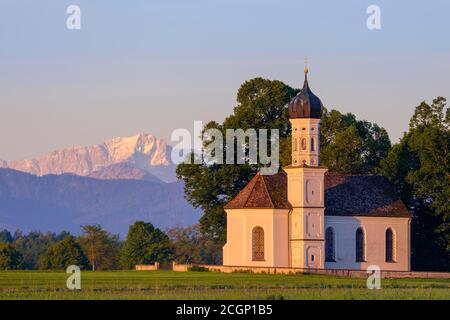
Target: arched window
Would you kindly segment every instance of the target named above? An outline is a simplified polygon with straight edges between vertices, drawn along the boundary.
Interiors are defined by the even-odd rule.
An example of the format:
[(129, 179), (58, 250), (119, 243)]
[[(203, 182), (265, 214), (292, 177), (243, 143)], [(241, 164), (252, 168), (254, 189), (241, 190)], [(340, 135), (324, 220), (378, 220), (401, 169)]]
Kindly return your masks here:
[(295, 137), (293, 140), (293, 151), (297, 151), (298, 149), (297, 140)]
[(389, 228), (386, 231), (385, 239), (386, 249), (385, 248), (386, 256), (386, 262), (394, 262), (395, 260), (394, 256), (395, 252), (395, 240), (393, 231)]
[(358, 228), (356, 232), (356, 262), (364, 262), (365, 260), (365, 240), (364, 231), (361, 229), (363, 228)]
[(315, 149), (314, 138), (311, 138), (311, 151), (315, 151)]
[(325, 248), (326, 262), (335, 262), (335, 247), (334, 230), (331, 226), (326, 229), (325, 236)]
[(264, 232), (263, 228), (258, 226), (259, 227), (254, 227), (252, 233), (252, 260), (255, 261), (264, 261)]

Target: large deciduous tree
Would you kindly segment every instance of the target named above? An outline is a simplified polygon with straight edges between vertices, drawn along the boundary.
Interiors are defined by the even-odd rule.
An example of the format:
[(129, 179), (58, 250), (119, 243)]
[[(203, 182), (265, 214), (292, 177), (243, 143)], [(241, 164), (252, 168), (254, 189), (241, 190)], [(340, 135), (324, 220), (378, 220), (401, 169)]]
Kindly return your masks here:
[(175, 251), (175, 260), (180, 263), (190, 264), (189, 263), (218, 265), (222, 263), (220, 251), (220, 246), (215, 242), (200, 232), (199, 225), (194, 225), (183, 228), (184, 227), (174, 227), (166, 230)]
[(156, 262), (167, 263), (171, 258), (173, 253), (168, 236), (159, 229), (154, 227), (151, 223), (146, 223), (142, 221), (139, 221), (130, 226), (126, 240), (123, 245), (120, 261), (121, 266), (126, 269), (130, 269), (140, 264), (152, 264)]
[(12, 246), (9, 244), (2, 242), (0, 242), (0, 270), (4, 270), (19, 269), (21, 266), (22, 261), (22, 257), (20, 253)]
[(325, 109), (322, 117), (321, 130), (321, 150), (320, 155), (322, 165), (326, 166), (331, 172), (360, 174), (365, 173), (376, 173), (379, 168), (380, 161), (386, 157), (391, 147), (391, 143), (387, 131), (376, 124), (361, 120), (357, 120), (355, 116), (351, 113), (343, 114), (335, 110), (329, 112)]
[(85, 225), (87, 226), (82, 226), (83, 234), (79, 239), (81, 246), (89, 261), (92, 271), (99, 269), (101, 270), (116, 269), (118, 266), (118, 260), (120, 249), (119, 236), (111, 234), (105, 230), (102, 229), (100, 225)]
[(40, 269), (55, 270), (64, 270), (71, 265), (75, 265), (84, 270), (88, 265), (88, 261), (80, 246), (76, 240), (73, 236), (66, 236), (64, 239), (52, 245), (47, 251), (40, 259), (39, 264)]
[(412, 227), (412, 255), (413, 269), (420, 270), (450, 270), (450, 129), (450, 110), (446, 105), (446, 98), (438, 97), (430, 104), (423, 102), (417, 107), (410, 121), (409, 131), (403, 137), (399, 143), (394, 145), (387, 157), (382, 163), (382, 171), (394, 184), (402, 199), (413, 214)]
[(12, 244), (21, 254), (23, 258), (22, 265), (22, 269), (38, 269), (39, 263), (39, 258), (47, 251), (50, 246), (63, 239), (70, 234), (67, 232), (61, 232), (60, 234), (56, 234), (49, 232), (44, 233), (36, 231), (32, 231), (27, 234), (26, 235), (19, 231), (16, 231), (14, 235)]

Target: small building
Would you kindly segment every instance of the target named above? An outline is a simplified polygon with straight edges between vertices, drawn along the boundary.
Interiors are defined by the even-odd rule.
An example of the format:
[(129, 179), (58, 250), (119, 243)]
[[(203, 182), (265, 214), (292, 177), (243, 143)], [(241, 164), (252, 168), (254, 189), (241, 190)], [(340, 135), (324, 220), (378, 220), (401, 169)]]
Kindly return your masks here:
[(263, 175), (259, 172), (237, 196), (224, 207), (227, 218), (227, 242), (223, 248), (223, 257), (224, 265), (250, 267), (273, 267), (364, 270), (371, 265), (378, 265), (382, 270), (403, 271), (410, 271), (410, 229), (411, 215), (386, 178), (378, 175), (345, 175), (328, 173), (326, 168), (320, 165), (320, 126), (323, 107), (319, 98), (310, 91), (305, 68), (305, 81), (301, 91), (289, 104), (289, 112), (292, 129), (292, 164), (276, 175)]

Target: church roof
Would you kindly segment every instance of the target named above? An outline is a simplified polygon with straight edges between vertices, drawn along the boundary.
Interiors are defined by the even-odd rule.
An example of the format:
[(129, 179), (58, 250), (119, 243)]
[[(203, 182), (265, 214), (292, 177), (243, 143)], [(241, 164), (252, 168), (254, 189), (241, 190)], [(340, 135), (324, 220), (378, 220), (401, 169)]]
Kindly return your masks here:
[(325, 177), (325, 215), (334, 216), (368, 216), (391, 217), (410, 217), (410, 213), (403, 202), (396, 193), (392, 185), (385, 177), (378, 175), (345, 175), (327, 174)]
[(227, 209), (254, 208), (273, 208), (278, 209), (291, 208), (287, 200), (287, 181), (285, 172), (282, 172), (274, 175), (264, 175), (257, 173), (241, 191), (241, 192), (223, 208)]
[[(390, 182), (384, 177), (377, 175), (341, 175), (329, 173), (325, 175), (325, 215), (330, 216), (363, 216), (386, 217), (410, 217), (410, 213), (402, 201), (396, 194)], [(232, 200), (223, 209), (288, 209), (293, 208), (287, 199), (287, 176), (285, 172), (281, 172), (275, 175), (262, 175), (259, 173), (253, 177), (244, 189)]]

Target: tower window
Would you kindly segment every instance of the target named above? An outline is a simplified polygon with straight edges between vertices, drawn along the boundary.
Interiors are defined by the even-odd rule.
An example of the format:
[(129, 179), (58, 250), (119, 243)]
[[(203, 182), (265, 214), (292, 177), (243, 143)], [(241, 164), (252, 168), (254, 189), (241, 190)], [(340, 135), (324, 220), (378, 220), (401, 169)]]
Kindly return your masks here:
[(358, 228), (356, 232), (356, 262), (365, 262), (365, 240), (364, 231), (361, 229), (363, 228)]
[(294, 151), (297, 151), (298, 149), (297, 143), (297, 139), (294, 139), (293, 142), (293, 147)]
[(315, 151), (314, 138), (311, 138), (311, 151)]
[(255, 261), (264, 261), (264, 232), (263, 228), (258, 226), (259, 227), (254, 227), (252, 231), (252, 260)]
[(307, 148), (306, 144), (306, 140), (304, 137), (301, 141), (301, 148), (302, 150), (306, 150)]
[(326, 262), (335, 262), (335, 247), (334, 230), (331, 226), (326, 229), (325, 236), (325, 255)]

